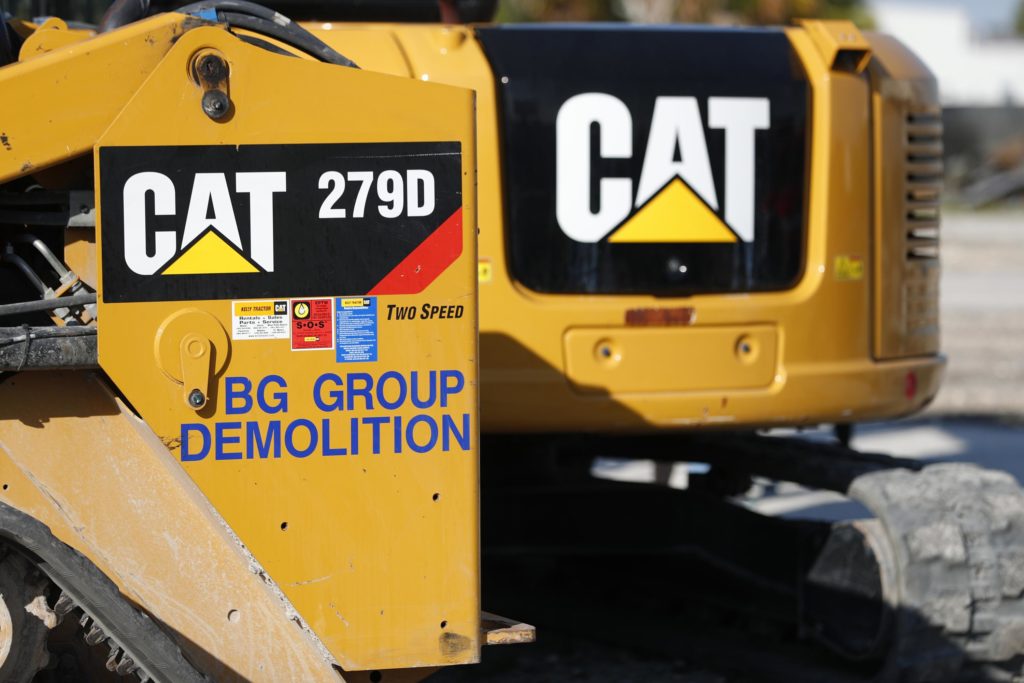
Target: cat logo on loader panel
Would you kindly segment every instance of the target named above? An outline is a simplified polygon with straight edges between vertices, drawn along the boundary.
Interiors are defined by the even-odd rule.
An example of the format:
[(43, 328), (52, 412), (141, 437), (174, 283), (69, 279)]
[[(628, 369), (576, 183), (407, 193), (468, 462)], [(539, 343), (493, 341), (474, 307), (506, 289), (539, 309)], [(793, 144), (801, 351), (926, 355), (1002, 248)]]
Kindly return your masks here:
[(154, 216), (171, 216), (175, 214), (175, 185), (168, 176), (157, 172), (138, 172), (127, 179), (123, 192), (124, 220), (124, 253), (126, 265), (137, 275), (188, 275), (197, 274), (274, 272), (273, 214), (274, 194), (286, 191), (286, 172), (241, 172), (233, 174), (234, 192), (249, 195), (250, 254), (244, 253), (226, 173), (195, 173), (180, 246), (174, 231), (152, 230), (155, 249), (152, 255), (146, 252), (147, 197), (152, 196)]
[(561, 230), (576, 242), (593, 243), (605, 238), (614, 243), (729, 243), (753, 241), (755, 217), (754, 195), (755, 187), (754, 159), (756, 131), (770, 128), (769, 102), (768, 98), (708, 97), (708, 128), (724, 131), (724, 216), (720, 213), (721, 202), (715, 186), (701, 114), (696, 97), (660, 96), (655, 101), (641, 173), (635, 187), (633, 177), (592, 177), (591, 130), (596, 124), (599, 156), (603, 159), (629, 159), (633, 157), (633, 118), (627, 106), (615, 96), (603, 93), (583, 93), (569, 98), (559, 109), (556, 122), (556, 216)]

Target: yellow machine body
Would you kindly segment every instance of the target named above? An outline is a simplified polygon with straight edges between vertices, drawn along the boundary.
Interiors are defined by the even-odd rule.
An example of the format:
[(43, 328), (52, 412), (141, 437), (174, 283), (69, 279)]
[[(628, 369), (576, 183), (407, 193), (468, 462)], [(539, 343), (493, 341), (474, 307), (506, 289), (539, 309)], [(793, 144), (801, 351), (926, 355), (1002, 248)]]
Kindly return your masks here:
[(522, 179), (509, 173), (505, 156), (514, 153), (503, 133), (503, 90), (508, 83), (489, 62), (477, 28), (433, 26), (306, 24), (327, 43), (347, 49), (366, 68), (474, 89), (477, 93), (479, 220), (480, 339), (483, 429), (490, 432), (549, 432), (797, 425), (868, 420), (908, 414), (927, 404), (938, 390), (945, 361), (938, 353), (938, 260), (916, 249), (935, 245), (941, 165), (941, 125), (935, 80), (924, 65), (894, 39), (880, 35), (864, 36), (849, 22), (808, 21), (783, 32), (808, 82), (803, 258), (798, 277), (789, 286), (771, 291), (687, 295), (546, 293), (521, 283), (510, 265), (510, 188)]
[[(0, 380), (0, 501), (44, 523), (58, 540), (82, 554), (171, 635), (190, 661), (215, 681), (330, 681), (372, 670), (417, 669), (478, 661), (480, 644), (474, 93), (469, 90), (274, 54), (195, 17), (166, 13), (97, 37), (39, 36), (33, 44), (51, 44), (0, 70), (4, 143), (0, 180), (35, 176), (46, 187), (72, 187), (93, 172), (96, 178), (97, 228), (67, 231), (66, 260), (98, 293), (99, 371), (20, 373)], [(210, 91), (230, 104), (226, 112), (202, 106)], [(212, 56), (228, 69), (207, 74), (203, 60)], [(373, 172), (358, 209), (356, 181)]]

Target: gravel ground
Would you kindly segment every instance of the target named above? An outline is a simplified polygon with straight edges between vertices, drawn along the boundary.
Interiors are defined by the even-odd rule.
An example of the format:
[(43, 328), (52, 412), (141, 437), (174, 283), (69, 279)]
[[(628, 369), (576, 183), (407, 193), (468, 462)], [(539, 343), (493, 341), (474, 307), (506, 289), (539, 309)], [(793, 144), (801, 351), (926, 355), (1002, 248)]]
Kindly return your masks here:
[(945, 212), (942, 221), (942, 259), (941, 304), (942, 346), (949, 359), (948, 371), (943, 388), (928, 412), (935, 414), (955, 414), (1024, 415), (1024, 259), (1024, 209), (977, 212)]

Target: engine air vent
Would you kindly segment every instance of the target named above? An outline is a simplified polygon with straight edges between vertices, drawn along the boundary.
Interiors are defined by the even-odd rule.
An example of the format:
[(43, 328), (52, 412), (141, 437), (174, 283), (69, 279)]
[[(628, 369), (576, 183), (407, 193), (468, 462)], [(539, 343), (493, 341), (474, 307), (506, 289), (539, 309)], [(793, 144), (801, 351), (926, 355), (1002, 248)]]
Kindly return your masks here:
[(905, 210), (906, 230), (906, 255), (908, 260), (937, 259), (939, 255), (939, 209), (943, 169), (942, 121), (940, 111), (932, 110), (907, 113), (905, 126), (906, 178)]

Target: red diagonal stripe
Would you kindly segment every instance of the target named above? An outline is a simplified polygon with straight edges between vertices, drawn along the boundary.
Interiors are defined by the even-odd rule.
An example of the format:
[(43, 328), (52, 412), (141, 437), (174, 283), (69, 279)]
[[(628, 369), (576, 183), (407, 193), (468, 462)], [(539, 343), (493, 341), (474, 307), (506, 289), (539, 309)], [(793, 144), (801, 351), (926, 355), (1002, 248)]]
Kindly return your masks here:
[(462, 211), (460, 207), (403, 260), (367, 293), (373, 295), (412, 294), (421, 292), (459, 257), (463, 249), (462, 226)]

